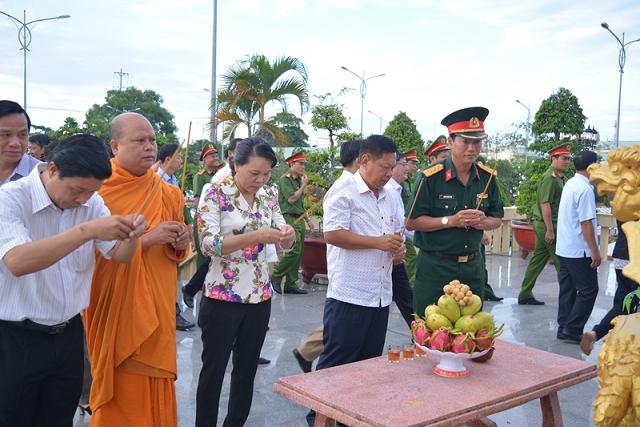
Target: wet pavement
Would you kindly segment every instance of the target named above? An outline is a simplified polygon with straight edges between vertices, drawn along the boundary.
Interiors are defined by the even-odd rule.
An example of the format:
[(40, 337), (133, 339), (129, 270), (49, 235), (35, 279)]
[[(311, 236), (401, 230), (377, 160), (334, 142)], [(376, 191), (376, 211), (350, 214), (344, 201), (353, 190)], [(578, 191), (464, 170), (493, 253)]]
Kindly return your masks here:
[[(270, 327), (261, 355), (271, 360), (271, 364), (259, 367), (256, 378), (253, 403), (247, 426), (276, 426), (291, 427), (306, 426), (305, 418), (306, 409), (272, 392), (271, 386), (279, 377), (297, 374), (301, 372), (291, 352), (306, 335), (321, 324), (326, 285), (310, 284), (308, 295), (276, 295), (273, 300)], [(543, 306), (521, 306), (517, 304), (517, 297), (528, 261), (515, 256), (490, 255), (487, 259), (489, 280), (496, 294), (505, 298), (501, 303), (486, 302), (484, 310), (494, 313), (497, 323), (507, 324), (500, 339), (595, 363), (602, 343), (597, 342), (590, 356), (582, 355), (578, 345), (556, 340), (557, 291), (558, 287), (554, 266), (548, 265), (540, 276), (534, 290), (535, 297), (547, 303)], [(176, 385), (179, 426), (193, 426), (195, 415), (195, 396), (200, 366), (201, 345), (200, 332), (197, 327), (194, 331), (177, 333), (178, 378)], [(598, 388), (595, 379), (558, 392), (565, 425), (575, 427), (592, 426), (592, 403)], [(585, 330), (590, 330), (610, 308), (615, 290), (615, 272), (606, 261), (599, 269), (599, 292), (596, 304)], [(539, 401), (535, 400), (519, 407), (490, 416), (499, 426), (540, 426), (542, 422)], [(410, 333), (393, 303), (386, 336), (387, 344), (401, 344), (410, 340)], [(228, 365), (220, 405), (219, 426), (226, 415), (231, 363)], [(74, 426), (88, 426), (89, 416), (77, 413)], [(425, 359), (424, 376), (432, 375), (430, 362)], [(184, 316), (195, 319), (195, 310), (189, 310)]]

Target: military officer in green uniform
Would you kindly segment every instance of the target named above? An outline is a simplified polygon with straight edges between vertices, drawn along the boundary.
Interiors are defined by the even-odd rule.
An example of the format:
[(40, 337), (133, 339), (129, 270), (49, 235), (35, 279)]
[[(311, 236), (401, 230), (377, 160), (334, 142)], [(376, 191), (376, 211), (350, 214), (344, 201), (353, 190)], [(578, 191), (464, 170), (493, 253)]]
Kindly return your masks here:
[(448, 157), (450, 153), (450, 149), (447, 145), (447, 138), (443, 135), (439, 135), (427, 149), (425, 153), (429, 159), (430, 164), (434, 164)]
[(493, 176), (495, 171), (476, 162), (483, 141), (486, 137), (483, 123), (489, 112), (485, 107), (472, 107), (456, 111), (443, 119), (441, 123), (449, 129), (448, 145), (451, 150), (451, 155), (424, 170), (418, 182), (414, 196), (416, 203), (407, 225), (408, 229), (416, 231), (414, 243), (420, 250), (418, 255), (416, 277), (414, 287), (414, 306), (416, 313), (422, 314), (426, 306), (436, 302), (443, 293), (442, 287), (455, 278), (469, 285), (473, 292), (484, 300), (484, 262), (479, 252), (483, 231), (499, 228), (504, 211), (499, 191)]
[[(415, 178), (415, 173), (417, 169), (418, 160), (416, 150), (412, 149), (404, 153), (408, 168), (408, 178), (401, 182), (402, 190), (401, 194), (406, 213), (407, 215), (411, 207), (410, 205), (412, 201), (411, 196), (413, 192), (413, 186), (411, 183)], [(406, 250), (405, 259), (405, 264), (411, 285), (412, 287), (415, 277), (417, 252), (413, 243), (413, 236), (408, 233), (405, 243)]]
[(296, 235), (296, 241), (293, 248), (282, 256), (272, 275), (272, 287), (278, 294), (282, 292), (281, 281), (285, 278), (284, 293), (299, 294), (306, 294), (307, 290), (298, 288), (297, 283), (304, 245), (305, 221), (312, 231), (313, 225), (304, 208), (304, 191), (308, 183), (308, 178), (304, 175), (305, 165), (304, 153), (296, 153), (286, 159), (290, 169), (289, 173), (280, 177), (278, 189), (278, 201), (285, 221), (295, 229)]
[(565, 180), (564, 174), (568, 168), (571, 158), (571, 149), (565, 144), (553, 148), (548, 153), (551, 159), (551, 165), (543, 175), (538, 185), (536, 196), (536, 202), (533, 208), (533, 215), (534, 219), (533, 226), (536, 237), (535, 248), (524, 277), (518, 299), (518, 304), (525, 305), (543, 305), (544, 302), (536, 299), (532, 291), (539, 275), (547, 264), (547, 261), (551, 258), (558, 274), (560, 267), (559, 260), (555, 253), (555, 236), (557, 225), (557, 219), (560, 200)]

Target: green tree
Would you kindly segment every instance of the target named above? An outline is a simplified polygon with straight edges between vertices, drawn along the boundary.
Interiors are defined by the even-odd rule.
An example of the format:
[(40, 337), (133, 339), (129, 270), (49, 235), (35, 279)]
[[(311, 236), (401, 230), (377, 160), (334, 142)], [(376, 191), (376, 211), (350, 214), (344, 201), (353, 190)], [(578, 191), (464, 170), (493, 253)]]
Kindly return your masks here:
[(418, 158), (421, 164), (424, 164), (424, 142), (416, 127), (415, 123), (405, 112), (399, 111), (388, 124), (384, 132), (384, 136), (388, 137), (394, 141), (402, 152), (405, 152), (413, 149), (417, 151)]
[(238, 126), (243, 125), (247, 127), (249, 137), (257, 132), (260, 128), (264, 128), (273, 134), (274, 139), (280, 145), (288, 145), (289, 141), (286, 135), (274, 120), (265, 118), (266, 106), (274, 102), (280, 103), (284, 111), (287, 111), (287, 99), (292, 97), (297, 99), (302, 113), (308, 108), (309, 102), (307, 83), (308, 76), (306, 68), (302, 62), (297, 58), (285, 56), (276, 58), (272, 63), (265, 55), (253, 55), (230, 67), (222, 76), (223, 89), (217, 95), (218, 110), (216, 114), (218, 122), (227, 124), (223, 137), (232, 138)]
[(53, 140), (61, 141), (75, 134), (80, 133), (84, 131), (79, 124), (75, 119), (71, 117), (67, 117), (64, 121), (63, 125), (55, 131), (47, 132), (47, 135)]
[(109, 138), (108, 125), (116, 115), (127, 111), (140, 113), (148, 119), (156, 132), (159, 145), (170, 142), (177, 143), (177, 137), (175, 136), (176, 126), (174, 122), (174, 116), (162, 105), (164, 101), (160, 95), (151, 89), (142, 91), (134, 87), (129, 87), (124, 90), (108, 90), (104, 104), (94, 104), (86, 113), (87, 130), (107, 142)]
[[(284, 111), (278, 113), (270, 119), (272, 121), (280, 128), (286, 137), (291, 147), (308, 147), (308, 136), (301, 127), (303, 120), (291, 113), (285, 112)], [(278, 145), (273, 134), (264, 128), (261, 128), (256, 135), (263, 137), (270, 145)]]
[[(518, 195), (516, 199), (517, 210), (531, 220), (533, 206), (536, 201), (536, 193), (539, 181), (550, 164), (547, 153), (554, 147), (563, 143), (570, 145), (575, 153), (583, 148), (579, 141), (579, 137), (583, 130), (586, 118), (576, 96), (565, 88), (561, 88), (543, 101), (536, 114), (532, 127), (534, 142), (527, 148), (534, 153), (533, 159), (528, 162), (524, 173), (525, 177), (518, 189)], [(572, 164), (566, 176), (571, 176), (574, 172)]]
[[(344, 105), (336, 103), (330, 92), (325, 94), (317, 96), (319, 103), (312, 108), (311, 124), (314, 130), (322, 129), (328, 131), (330, 144), (329, 149), (329, 162), (330, 172), (329, 176), (333, 177), (335, 162), (336, 148), (337, 138), (340, 133), (348, 129), (347, 119), (343, 111)], [(342, 90), (339, 95), (343, 92)]]

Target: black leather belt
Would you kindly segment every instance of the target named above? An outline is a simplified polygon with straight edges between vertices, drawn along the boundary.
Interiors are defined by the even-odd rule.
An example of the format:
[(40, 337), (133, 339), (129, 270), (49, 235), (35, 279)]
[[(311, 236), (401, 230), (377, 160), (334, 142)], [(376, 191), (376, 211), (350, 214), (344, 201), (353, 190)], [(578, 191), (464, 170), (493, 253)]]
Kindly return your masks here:
[(459, 263), (466, 263), (474, 259), (480, 255), (479, 250), (474, 252), (465, 254), (448, 254), (440, 252), (434, 252), (430, 251), (428, 253), (442, 259), (451, 261), (455, 261)]
[(63, 333), (68, 326), (79, 316), (79, 314), (65, 322), (54, 325), (45, 325), (34, 322), (28, 319), (21, 321), (12, 321), (0, 320), (1, 323), (9, 324), (33, 331), (51, 335), (55, 335)]

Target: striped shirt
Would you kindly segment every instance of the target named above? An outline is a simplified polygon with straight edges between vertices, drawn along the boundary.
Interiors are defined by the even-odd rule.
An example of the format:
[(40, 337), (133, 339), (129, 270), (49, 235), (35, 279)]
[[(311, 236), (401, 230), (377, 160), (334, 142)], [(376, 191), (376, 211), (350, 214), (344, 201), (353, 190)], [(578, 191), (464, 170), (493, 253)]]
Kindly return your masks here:
[(75, 208), (62, 210), (55, 206), (45, 189), (39, 174), (47, 165), (42, 165), (33, 169), (26, 178), (3, 185), (0, 189), (0, 278), (0, 320), (17, 321), (28, 319), (41, 324), (54, 325), (67, 321), (86, 308), (89, 302), (90, 288), (95, 260), (95, 250), (98, 249), (106, 258), (116, 242), (91, 241), (84, 244), (48, 268), (34, 273), (16, 277), (9, 271), (4, 263), (4, 257), (11, 249), (19, 245), (53, 236), (69, 229), (78, 224), (111, 214), (100, 197), (96, 192), (85, 204)]

